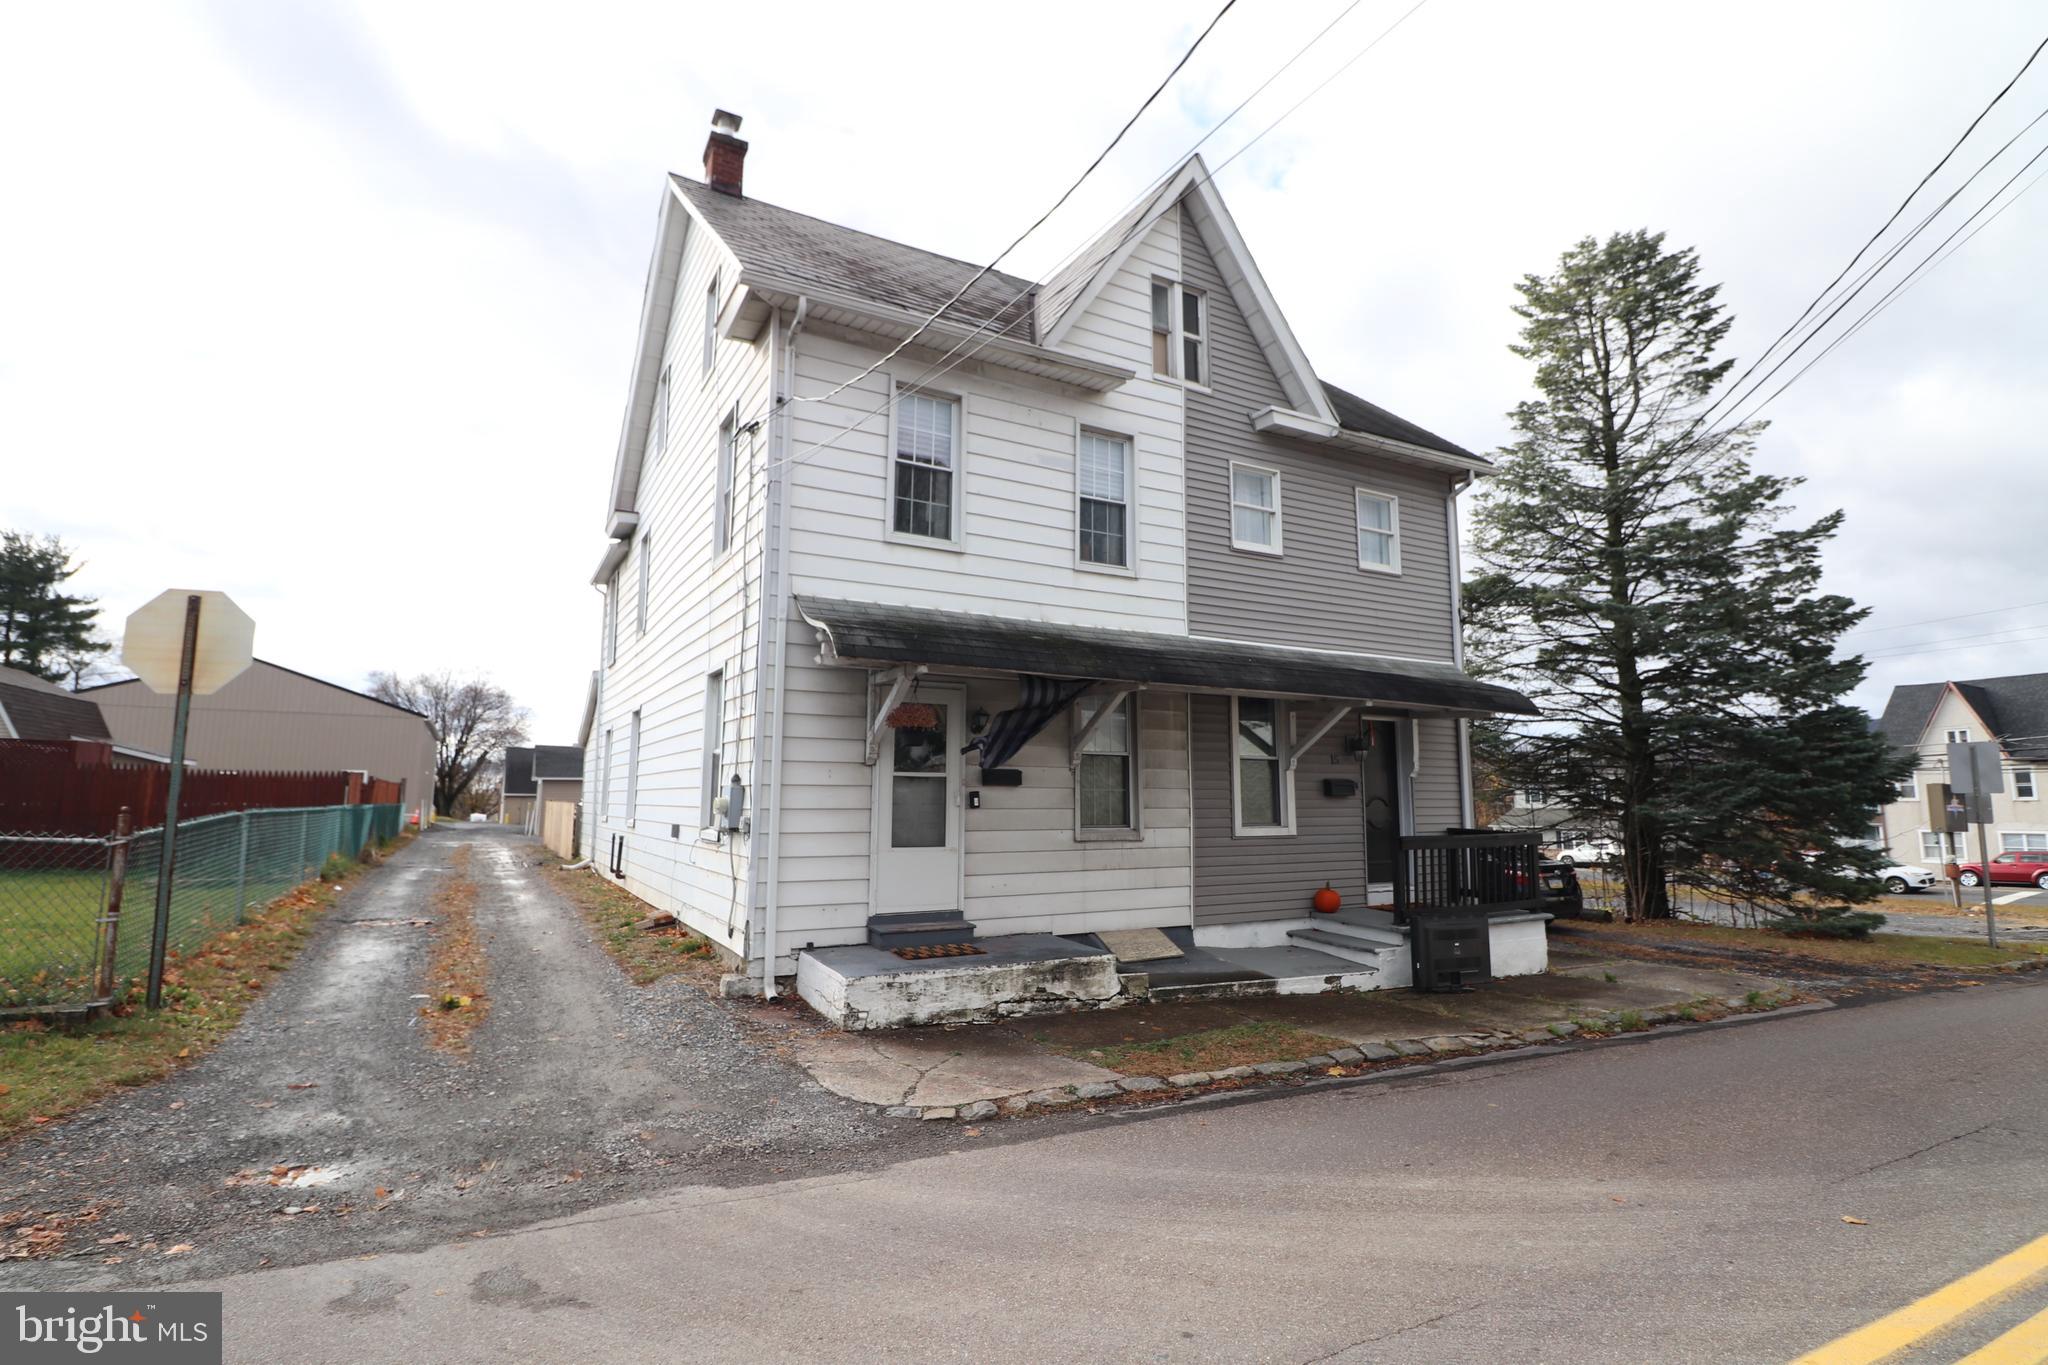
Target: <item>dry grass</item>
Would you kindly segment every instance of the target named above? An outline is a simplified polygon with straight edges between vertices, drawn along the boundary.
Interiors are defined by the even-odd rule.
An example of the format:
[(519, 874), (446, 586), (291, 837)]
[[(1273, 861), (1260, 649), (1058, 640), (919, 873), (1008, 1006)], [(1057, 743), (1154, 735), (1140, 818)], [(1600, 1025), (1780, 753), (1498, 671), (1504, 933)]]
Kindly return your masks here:
[(1269, 1062), (1301, 1060), (1345, 1045), (1341, 1039), (1315, 1034), (1278, 1021), (1251, 1021), (1243, 1023), (1193, 1032), (1161, 1040), (1094, 1048), (1053, 1046), (1055, 1050), (1087, 1062), (1127, 1074), (1163, 1076)]
[(463, 846), (451, 857), (451, 872), (434, 897), (436, 915), (428, 968), (428, 1003), (420, 1010), (431, 1045), (459, 1055), (469, 1050), (471, 1035), (489, 1013), (490, 1000), (485, 988), (487, 962), (473, 912), (478, 889), (469, 875), (470, 849)]
[(191, 953), (167, 955), (162, 1009), (152, 1014), (143, 1007), (143, 982), (132, 980), (105, 1018), (65, 1023), (27, 1020), (0, 1027), (0, 1136), (39, 1126), (120, 1088), (153, 1082), (204, 1054), (234, 1027), (251, 1001), (292, 962), (320, 915), (360, 869), (350, 865), (338, 880), (309, 882), (273, 901), (242, 925), (222, 932)]
[(560, 859), (550, 859), (548, 865), (554, 872), (548, 883), (574, 902), (603, 947), (637, 985), (645, 985), (674, 973), (697, 970), (710, 977), (719, 967), (718, 953), (710, 942), (675, 923), (642, 929), (637, 925), (655, 913), (652, 907), (592, 870), (560, 873)]
[(1980, 942), (1934, 937), (1880, 933), (1865, 941), (1795, 936), (1775, 931), (1673, 921), (1631, 924), (1572, 921), (1571, 930), (1599, 941), (1709, 948), (1728, 948), (1792, 959), (1806, 959), (1874, 969), (1937, 967), (1977, 970), (2036, 959), (2048, 950), (2048, 945), (2034, 943), (2003, 945), (1995, 950)]

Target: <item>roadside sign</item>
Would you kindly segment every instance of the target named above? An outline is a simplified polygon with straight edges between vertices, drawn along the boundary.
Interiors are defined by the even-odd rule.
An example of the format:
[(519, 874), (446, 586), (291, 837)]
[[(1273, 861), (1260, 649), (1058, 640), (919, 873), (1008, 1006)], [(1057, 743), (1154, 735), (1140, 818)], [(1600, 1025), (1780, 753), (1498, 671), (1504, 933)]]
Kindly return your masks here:
[(156, 693), (178, 692), (189, 602), (196, 597), (199, 604), (197, 633), (194, 644), (190, 690), (195, 695), (211, 694), (248, 668), (253, 660), (254, 621), (224, 593), (210, 590), (166, 590), (127, 618), (121, 653), (122, 662)]
[(2001, 794), (2005, 791), (2000, 746), (1992, 741), (1950, 743), (1946, 746), (1951, 788), (1960, 793), (1984, 795)]

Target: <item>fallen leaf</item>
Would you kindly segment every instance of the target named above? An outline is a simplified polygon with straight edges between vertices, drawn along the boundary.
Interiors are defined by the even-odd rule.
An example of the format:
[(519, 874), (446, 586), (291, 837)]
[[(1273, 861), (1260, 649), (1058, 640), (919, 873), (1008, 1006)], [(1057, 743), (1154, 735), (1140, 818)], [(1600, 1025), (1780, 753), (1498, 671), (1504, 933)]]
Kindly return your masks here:
[(173, 1101), (167, 1107), (173, 1111), (179, 1110), (185, 1107), (185, 1101)]
[(9, 1093), (10, 1087), (4, 1084), (0, 1084), (0, 1096)]
[(1840, 1220), (1846, 1224), (1862, 1226), (1867, 1224), (1867, 1220), (1857, 1217), (1847, 1215), (1843, 1215)]
[(1327, 1069), (1326, 1074), (1333, 1076), (1342, 1076), (1346, 1074), (1342, 1066), (1334, 1065)]
[(963, 1130), (964, 1135), (971, 1138), (981, 1136), (983, 1131), (980, 1127), (968, 1127)]
[(389, 1192), (386, 1187), (379, 1186), (374, 1189), (373, 1194), (374, 1198), (381, 1201), (389, 1198)]
[(288, 1083), (286, 1087), (289, 1090), (304, 1090), (314, 1088), (318, 1088), (319, 1082), (299, 1082), (295, 1083)]
[(190, 1046), (180, 1049), (176, 1055), (177, 1058), (186, 1058), (190, 1056)]
[(172, 1246), (164, 1251), (163, 1255), (174, 1255), (188, 1253), (194, 1250), (193, 1244), (180, 1243)]
[(275, 1177), (283, 1177), (287, 1175), (291, 1168), (283, 1164), (278, 1164), (270, 1168), (270, 1174)]
[(46, 1124), (52, 1121), (48, 1116), (31, 1114), (30, 1119), (31, 1122), (37, 1124)]

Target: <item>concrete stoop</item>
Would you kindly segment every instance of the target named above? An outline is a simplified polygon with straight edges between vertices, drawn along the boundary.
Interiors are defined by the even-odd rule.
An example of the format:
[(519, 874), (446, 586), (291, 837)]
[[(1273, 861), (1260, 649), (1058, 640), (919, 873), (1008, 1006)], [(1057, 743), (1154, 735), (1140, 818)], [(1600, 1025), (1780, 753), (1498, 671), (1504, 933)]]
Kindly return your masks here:
[(854, 945), (807, 951), (797, 958), (797, 992), (814, 1010), (844, 1030), (859, 1031), (922, 1025), (988, 1022), (1045, 1012), (1107, 1007), (1128, 1002), (1114, 954), (1050, 934), (1018, 934), (977, 941), (983, 952), (970, 956), (907, 960), (884, 948)]
[[(1293, 1084), (1325, 1078), (1354, 1077), (1388, 1069), (1423, 1066), (1439, 1061), (1551, 1044), (1582, 1035), (1608, 1035), (1685, 1023), (1692, 1018), (1692, 1006), (1638, 1010), (1597, 1010), (1512, 1033), (1492, 1031), (1385, 1040), (1335, 1048), (1312, 1057), (1164, 1076), (1127, 1075), (1047, 1055), (1046, 1062), (1055, 1067), (1080, 1067), (1085, 1076), (1067, 1084), (1042, 1084), (1008, 1094), (989, 1094), (992, 1071), (975, 1068), (971, 1052), (946, 1063), (982, 1082), (977, 1098), (963, 1098), (977, 1091), (962, 1088), (955, 1103), (911, 1104), (931, 1072), (921, 1070), (896, 1103), (880, 1104), (880, 1095), (860, 1083), (870, 1078), (849, 1070), (842, 1084), (834, 1084), (833, 1064), (821, 1056), (803, 1060), (826, 1089), (872, 1104), (888, 1118), (975, 1121), (1110, 1102), (1161, 1102), (1270, 1083)], [(1745, 995), (1695, 1001), (1725, 1017), (1828, 1007), (1799, 1001), (1788, 991), (1772, 991), (1753, 1000)], [(1027, 1058), (1013, 1055), (1002, 1058), (1013, 1085), (1022, 1085), (1033, 1068)], [(1040, 1079), (1055, 1080), (1056, 1071)]]

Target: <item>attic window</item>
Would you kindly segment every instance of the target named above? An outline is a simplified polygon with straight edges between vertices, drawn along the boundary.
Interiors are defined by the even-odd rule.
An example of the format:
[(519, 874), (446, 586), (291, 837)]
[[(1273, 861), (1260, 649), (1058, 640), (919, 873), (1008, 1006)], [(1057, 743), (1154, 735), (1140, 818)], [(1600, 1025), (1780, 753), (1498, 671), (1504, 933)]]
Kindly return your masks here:
[(1206, 300), (1202, 293), (1171, 281), (1154, 280), (1151, 287), (1152, 347), (1155, 374), (1178, 379), (1190, 384), (1203, 385), (1207, 382), (1206, 345)]

